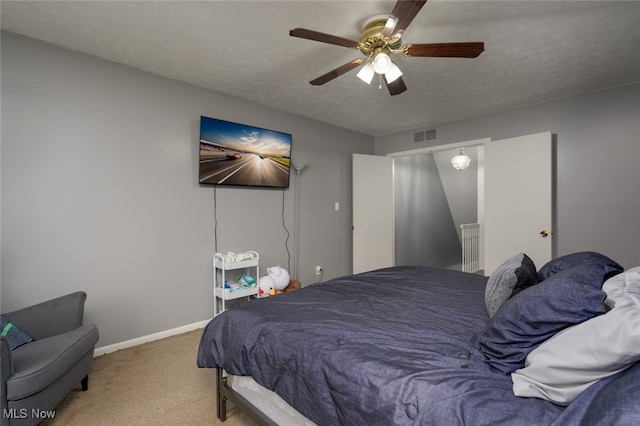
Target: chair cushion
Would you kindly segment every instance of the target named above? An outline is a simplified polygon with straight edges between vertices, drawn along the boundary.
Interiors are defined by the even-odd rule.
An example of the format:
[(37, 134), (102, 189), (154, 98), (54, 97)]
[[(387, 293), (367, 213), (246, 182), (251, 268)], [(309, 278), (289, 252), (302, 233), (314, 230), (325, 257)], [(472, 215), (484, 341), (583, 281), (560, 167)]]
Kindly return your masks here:
[(33, 341), (27, 345), (21, 346), (12, 352), (15, 373), (7, 381), (7, 400), (14, 401), (24, 398), (39, 392), (47, 387), (64, 374), (84, 355), (89, 351), (92, 351), (99, 338), (98, 330), (95, 325), (83, 325), (77, 329), (51, 337)]

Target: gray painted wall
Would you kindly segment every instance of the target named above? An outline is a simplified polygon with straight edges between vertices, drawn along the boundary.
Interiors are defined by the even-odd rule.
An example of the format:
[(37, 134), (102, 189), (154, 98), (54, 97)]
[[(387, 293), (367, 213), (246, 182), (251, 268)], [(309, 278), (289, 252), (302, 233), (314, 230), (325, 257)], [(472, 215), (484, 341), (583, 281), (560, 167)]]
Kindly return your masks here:
[[(203, 115), (293, 133), (293, 158), (308, 161), (301, 175), (300, 280), (305, 284), (315, 282), (314, 265), (323, 265), (326, 279), (351, 272), (351, 153), (373, 154), (374, 138), (156, 76), (117, 64), (5, 32), (2, 36), (2, 137), (1, 156), (2, 198), (1, 309), (7, 311), (79, 289), (88, 291), (85, 320), (99, 325), (101, 347), (204, 320), (212, 316), (211, 259), (214, 249), (214, 188), (198, 185), (199, 116)], [(287, 190), (217, 188), (218, 251), (258, 250), (262, 256), (261, 266), (288, 265), (283, 219), (290, 233), (289, 250), (293, 250), (293, 185)], [(334, 210), (335, 201), (341, 203), (339, 212)]]
[[(608, 255), (627, 267), (640, 265), (640, 168), (637, 163), (640, 156), (640, 83), (497, 114), (428, 127), (437, 129), (437, 139), (430, 142), (430, 146), (440, 145), (488, 137), (496, 140), (547, 131), (553, 132), (555, 161), (554, 170), (554, 253), (559, 256), (577, 251), (594, 250)], [(375, 138), (375, 153), (380, 155), (427, 146), (413, 142), (413, 134), (422, 128)]]

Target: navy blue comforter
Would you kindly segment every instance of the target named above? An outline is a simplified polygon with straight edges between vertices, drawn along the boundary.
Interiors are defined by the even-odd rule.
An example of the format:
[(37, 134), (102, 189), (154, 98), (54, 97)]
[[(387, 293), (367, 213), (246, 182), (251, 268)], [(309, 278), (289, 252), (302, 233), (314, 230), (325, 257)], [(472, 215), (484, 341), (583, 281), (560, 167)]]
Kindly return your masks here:
[(536, 398), (520, 398), (513, 395), (510, 376), (493, 372), (485, 365), (477, 348), (477, 334), (483, 330), (488, 320), (484, 302), (485, 277), (443, 269), (419, 267), (395, 267), (341, 278), (309, 286), (297, 291), (257, 300), (234, 307), (211, 321), (203, 332), (198, 353), (198, 367), (222, 367), (233, 375), (251, 375), (259, 384), (274, 391), (306, 417), (321, 425), (456, 425), (565, 425), (578, 424), (590, 397), (587, 391), (567, 409)]

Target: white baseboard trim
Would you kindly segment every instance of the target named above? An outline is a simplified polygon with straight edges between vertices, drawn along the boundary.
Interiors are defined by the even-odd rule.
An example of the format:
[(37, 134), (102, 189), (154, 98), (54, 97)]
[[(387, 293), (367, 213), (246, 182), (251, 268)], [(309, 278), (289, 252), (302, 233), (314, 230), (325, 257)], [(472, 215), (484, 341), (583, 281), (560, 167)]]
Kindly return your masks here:
[(109, 353), (143, 344), (149, 342), (185, 333), (191, 331), (203, 328), (207, 325), (210, 319), (203, 321), (156, 333), (150, 335), (144, 336), (118, 343), (97, 348), (94, 351), (94, 358)]

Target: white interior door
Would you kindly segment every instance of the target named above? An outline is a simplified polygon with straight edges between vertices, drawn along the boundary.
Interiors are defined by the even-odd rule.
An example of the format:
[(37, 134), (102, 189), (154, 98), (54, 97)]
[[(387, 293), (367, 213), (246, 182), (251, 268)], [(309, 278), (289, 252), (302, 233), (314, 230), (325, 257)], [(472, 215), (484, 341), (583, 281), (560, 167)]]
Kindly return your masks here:
[(484, 263), (485, 275), (489, 275), (506, 259), (520, 252), (525, 252), (539, 268), (552, 258), (552, 148), (551, 131), (532, 135), (488, 142), (484, 148), (485, 160), (485, 187), (484, 238), (485, 242)]
[(393, 177), (393, 157), (353, 154), (352, 188), (353, 204), (353, 274), (395, 265)]

